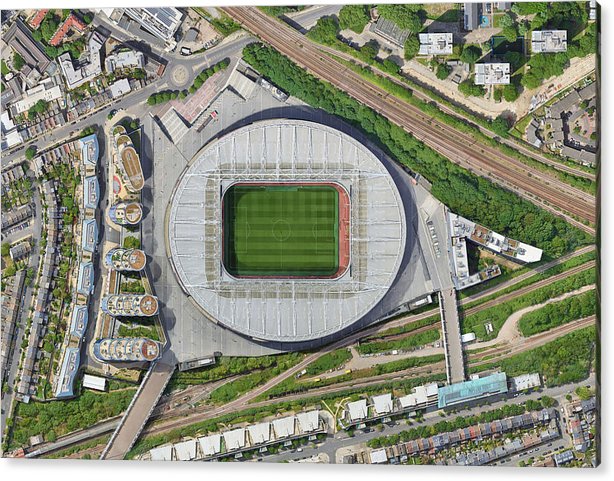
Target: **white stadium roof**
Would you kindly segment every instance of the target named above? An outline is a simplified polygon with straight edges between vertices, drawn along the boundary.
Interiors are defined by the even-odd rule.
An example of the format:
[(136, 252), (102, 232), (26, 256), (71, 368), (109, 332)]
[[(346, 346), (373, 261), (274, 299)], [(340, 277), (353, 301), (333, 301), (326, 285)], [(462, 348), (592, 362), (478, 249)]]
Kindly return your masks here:
[[(209, 143), (196, 155), (180, 178), (171, 200), (167, 236), (174, 270), (183, 289), (208, 316), (227, 327), (256, 339), (284, 342), (300, 342), (314, 340), (336, 333), (366, 316), (386, 294), (396, 279), (406, 247), (406, 222), (403, 201), (393, 179), (383, 163), (367, 147), (348, 135), (328, 126), (300, 120), (274, 119), (257, 122), (238, 129)], [(343, 185), (350, 194), (351, 209), (350, 228), (350, 269), (339, 279), (238, 279), (226, 274), (221, 261), (221, 191), (234, 181), (334, 181)]]

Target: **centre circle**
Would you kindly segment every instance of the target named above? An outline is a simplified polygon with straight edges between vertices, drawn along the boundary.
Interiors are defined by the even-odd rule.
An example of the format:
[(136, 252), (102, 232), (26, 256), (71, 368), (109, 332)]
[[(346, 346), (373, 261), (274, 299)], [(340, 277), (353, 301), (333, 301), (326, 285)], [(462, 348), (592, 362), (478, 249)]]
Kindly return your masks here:
[(272, 227), (272, 233), (274, 238), (278, 241), (284, 241), (288, 239), (291, 233), (291, 227), (287, 220), (281, 219), (277, 219), (274, 223)]

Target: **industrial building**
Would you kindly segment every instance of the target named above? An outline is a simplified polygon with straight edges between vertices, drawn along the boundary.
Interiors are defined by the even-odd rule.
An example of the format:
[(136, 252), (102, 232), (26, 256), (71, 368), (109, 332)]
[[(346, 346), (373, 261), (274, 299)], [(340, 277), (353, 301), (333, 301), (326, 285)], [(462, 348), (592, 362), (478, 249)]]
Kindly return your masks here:
[(158, 299), (154, 296), (147, 294), (140, 295), (138, 294), (112, 294), (103, 298), (101, 305), (102, 310), (109, 315), (116, 317), (124, 316), (129, 317), (133, 316), (142, 317), (152, 316), (158, 313)]
[(475, 65), (475, 85), (504, 85), (510, 83), (510, 63), (480, 63)]

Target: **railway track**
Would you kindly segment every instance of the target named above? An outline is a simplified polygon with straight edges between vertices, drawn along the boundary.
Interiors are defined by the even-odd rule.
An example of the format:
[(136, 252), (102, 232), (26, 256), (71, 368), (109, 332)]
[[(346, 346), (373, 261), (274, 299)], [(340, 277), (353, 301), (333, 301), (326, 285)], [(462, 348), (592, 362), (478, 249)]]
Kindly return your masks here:
[[(412, 87), (390, 74), (380, 69), (375, 65), (371, 65), (351, 55), (328, 46), (319, 44), (316, 47), (329, 54), (343, 59), (374, 71), (380, 76), (384, 77), (393, 82), (399, 86), (411, 91), (413, 96), (425, 102), (435, 102), (441, 111), (463, 121), (474, 124), (472, 120), (467, 118), (452, 108), (444, 104), (438, 102), (431, 97), (420, 90)], [(566, 173), (579, 177), (585, 178), (592, 181), (596, 181), (596, 174), (585, 171), (551, 159), (536, 152), (527, 146), (523, 145), (521, 141), (517, 141), (513, 139), (500, 139), (500, 141), (516, 149), (534, 160)], [(478, 124), (475, 124), (476, 128), (486, 135), (492, 138), (499, 137), (496, 133)]]
[(559, 180), (529, 167), (516, 159), (503, 155), (495, 149), (478, 143), (470, 136), (457, 131), (424, 114), (421, 110), (391, 95), (384, 90), (366, 81), (355, 72), (325, 55), (307, 38), (256, 9), (248, 7), (224, 7), (226, 12), (254, 34), (315, 75), (331, 83), (403, 128), (425, 144), (456, 163), (507, 187), (559, 216), (563, 217), (588, 232), (594, 233), (594, 229), (577, 221), (574, 217), (594, 224), (596, 220), (596, 206), (594, 197)]

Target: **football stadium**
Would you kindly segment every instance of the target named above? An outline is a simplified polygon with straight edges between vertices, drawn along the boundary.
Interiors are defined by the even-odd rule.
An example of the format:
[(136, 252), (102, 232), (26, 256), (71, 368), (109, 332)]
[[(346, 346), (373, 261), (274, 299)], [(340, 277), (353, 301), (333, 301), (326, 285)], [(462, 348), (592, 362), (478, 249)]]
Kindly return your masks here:
[[(408, 210), (392, 175), (375, 153), (353, 137), (332, 127), (306, 120), (267, 119), (223, 133), (205, 145), (190, 161), (176, 183), (166, 213), (166, 232), (167, 254), (180, 287), (207, 319), (253, 340), (277, 343), (303, 343), (332, 337), (368, 318), (373, 321), (399, 304), (380, 303), (398, 278), (406, 251), (412, 252), (418, 241), (408, 234)], [(409, 197), (410, 210), (417, 210)]]

